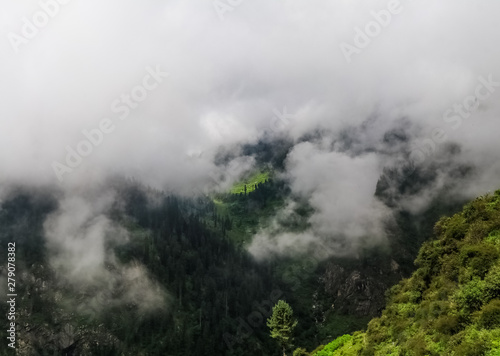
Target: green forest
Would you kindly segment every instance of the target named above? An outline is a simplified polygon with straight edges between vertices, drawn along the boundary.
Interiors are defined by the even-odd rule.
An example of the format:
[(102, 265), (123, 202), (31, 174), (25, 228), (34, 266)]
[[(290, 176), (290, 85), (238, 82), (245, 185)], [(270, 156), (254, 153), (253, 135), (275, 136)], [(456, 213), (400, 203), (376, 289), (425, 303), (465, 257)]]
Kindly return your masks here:
[[(457, 203), (445, 205), (437, 203), (418, 215), (399, 210), (392, 248), (366, 251), (359, 259), (337, 258), (318, 261), (311, 256), (281, 257), (257, 261), (245, 250), (249, 240), (285, 203), (291, 192), (285, 181), (258, 172), (253, 175), (263, 178), (250, 189), (189, 198), (171, 195), (126, 179), (115, 179), (109, 188), (115, 192), (116, 201), (106, 213), (110, 220), (128, 231), (128, 242), (117, 244), (110, 241), (106, 246), (117, 258), (106, 267), (112, 273), (119, 273), (117, 266), (145, 265), (148, 272), (167, 292), (164, 297), (165, 307), (149, 312), (142, 311), (140, 303), (117, 304), (125, 286), (115, 285), (95, 309), (88, 302), (98, 291), (84, 284), (75, 286), (65, 285), (47, 261), (48, 251), (43, 234), (44, 220), (59, 207), (55, 194), (42, 190), (18, 188), (3, 203), (0, 212), (0, 244), (16, 241), (18, 270), (23, 271), (18, 278), (18, 355), (276, 355), (285, 353), (289, 355), (500, 355), (500, 191), (477, 198), (454, 215), (443, 217), (443, 211), (455, 211)], [(293, 221), (282, 221), (283, 228), (298, 231), (306, 227), (311, 208), (302, 203), (297, 205)], [(336, 271), (364, 276), (350, 287), (350, 278), (337, 279)], [(283, 317), (276, 317), (273, 312), (277, 307), (286, 316), (288, 326), (282, 328)], [(325, 276), (334, 274), (334, 285), (329, 287)], [(370, 309), (359, 311), (359, 305), (370, 304)], [(10, 356), (9, 350), (3, 349), (0, 354)], [(6, 256), (0, 256), (0, 263), (4, 266)], [(384, 199), (384, 191), (380, 187), (378, 194)], [(351, 291), (344, 295), (343, 287)], [(5, 327), (1, 336), (7, 337)]]
[(159, 1), (0, 0), (1, 57), (0, 65), (0, 356), (500, 356), (500, 45), (500, 0), (380, 1), (229, 0)]
[[(493, 195), (482, 196), (467, 204), (461, 212), (449, 217), (443, 217), (436, 224), (434, 229), (436, 238), (424, 243), (415, 261), (417, 268), (410, 278), (404, 279), (389, 290), (387, 294), (387, 305), (381, 316), (371, 320), (364, 331), (344, 335), (312, 351), (310, 355), (322, 356), (341, 355), (477, 355), (496, 356), (500, 355), (500, 190)], [(293, 355), (308, 355), (305, 351)]]

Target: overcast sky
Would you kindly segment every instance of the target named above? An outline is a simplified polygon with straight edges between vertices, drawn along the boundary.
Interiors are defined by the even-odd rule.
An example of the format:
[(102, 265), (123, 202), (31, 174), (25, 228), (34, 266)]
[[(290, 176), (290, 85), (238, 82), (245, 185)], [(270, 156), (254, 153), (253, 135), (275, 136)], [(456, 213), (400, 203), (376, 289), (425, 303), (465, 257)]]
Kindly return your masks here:
[[(261, 134), (276, 123), (276, 113), (287, 109), (289, 124), (279, 127), (294, 139), (316, 130), (322, 133), (321, 141), (295, 147), (287, 162), (287, 174), (295, 194), (306, 197), (318, 212), (313, 218), (320, 232), (326, 220), (333, 230), (351, 231), (356, 221), (346, 222), (346, 229), (333, 227), (330, 218), (340, 212), (328, 202), (355, 199), (345, 207), (344, 214), (354, 212), (362, 202), (371, 201), (376, 183), (383, 167), (391, 164), (391, 156), (374, 152), (369, 155), (337, 152), (334, 141), (340, 130), (370, 126), (358, 134), (361, 147), (377, 147), (386, 131), (400, 125), (402, 118), (410, 123), (412, 146), (417, 148), (426, 140), (439, 140), (436, 150), (447, 142), (456, 142), (463, 148), (459, 161), (475, 163), (479, 173), (464, 189), (472, 195), (500, 187), (498, 176), (500, 89), (499, 2), (495, 0), (389, 1), (285, 1), (251, 0), (190, 1), (72, 0), (63, 5), (40, 6), (50, 0), (17, 2), (0, 0), (0, 52), (0, 124), (1, 183), (55, 184), (70, 190), (116, 173), (133, 176), (158, 187), (185, 192), (200, 184), (215, 168), (212, 158), (219, 147), (256, 141)], [(89, 155), (71, 167), (67, 163), (68, 148), (75, 151), (85, 137), (82, 131), (91, 131), (102, 125), (108, 129)], [(133, 91), (142, 102), (127, 102), (123, 94), (130, 96)], [(371, 214), (366, 208), (360, 214), (377, 220), (382, 213)], [(464, 104), (474, 103), (473, 109), (459, 109)], [(425, 160), (434, 160), (433, 152), (425, 154)], [(354, 195), (345, 191), (362, 186)], [(358, 238), (367, 231), (353, 231)], [(334, 174), (332, 166), (344, 173)], [(123, 121), (119, 117), (130, 111)], [(56, 164), (60, 177), (53, 171)]]

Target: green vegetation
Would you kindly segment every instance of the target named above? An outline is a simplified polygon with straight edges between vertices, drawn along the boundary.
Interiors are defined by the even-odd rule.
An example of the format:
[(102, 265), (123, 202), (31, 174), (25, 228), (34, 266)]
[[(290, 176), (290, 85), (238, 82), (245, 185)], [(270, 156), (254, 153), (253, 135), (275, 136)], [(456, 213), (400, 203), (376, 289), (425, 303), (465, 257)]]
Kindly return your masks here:
[(343, 314), (333, 311), (326, 315), (326, 319), (321, 328), (318, 332), (318, 336), (320, 340), (327, 340), (331, 339), (346, 332), (350, 332), (355, 330), (359, 330), (366, 327), (366, 326), (371, 319), (370, 317), (364, 317), (353, 315), (347, 314)]
[(323, 348), (322, 349), (315, 352), (315, 356), (328, 356), (332, 355), (334, 351), (335, 351), (347, 343), (351, 341), (352, 337), (351, 335), (343, 335), (334, 340), (328, 344)]
[(424, 243), (415, 262), (418, 268), (411, 277), (394, 286), (388, 293), (388, 304), (381, 316), (370, 321), (367, 330), (338, 338), (326, 346), (317, 348), (311, 355), (320, 356), (349, 355), (456, 355), (500, 355), (500, 190), (493, 195), (480, 197), (465, 206), (463, 211), (451, 217), (442, 217), (435, 226), (436, 240)]
[[(159, 307), (150, 312), (140, 309), (144, 305), (142, 293), (135, 302), (121, 303), (125, 286), (121, 283), (110, 283), (102, 301), (103, 305), (95, 304), (96, 285), (81, 283), (74, 287), (58, 276), (47, 258), (50, 252), (45, 246), (43, 223), (48, 215), (57, 210), (57, 201), (48, 194), (19, 192), (5, 198), (0, 210), (0, 244), (5, 247), (9, 241), (16, 241), (17, 251), (16, 265), (22, 273), (17, 280), (19, 297), (16, 303), (18, 320), (18, 355), (59, 355), (63, 354), (107, 356), (118, 355), (243, 355), (248, 354), (271, 355), (275, 347), (273, 340), (268, 337), (264, 317), (259, 324), (253, 323), (250, 329), (241, 326), (240, 320), (246, 320), (255, 310), (254, 302), (266, 301), (273, 290), (287, 291), (276, 283), (265, 264), (258, 264), (244, 251), (234, 246), (223, 234), (231, 226), (227, 217), (214, 215), (215, 208), (210, 199), (191, 200), (168, 195), (131, 184), (116, 188), (119, 203), (108, 212), (109, 218), (129, 232), (128, 240), (118, 244), (108, 241), (109, 253), (116, 257), (106, 262), (106, 267), (119, 282), (123, 267), (146, 266), (149, 275), (166, 292), (164, 308)], [(0, 255), (0, 266), (6, 266), (7, 253)], [(6, 347), (0, 350), (0, 356), (12, 354)], [(6, 341), (6, 328), (1, 328), (0, 335)], [(5, 316), (7, 303), (2, 304), (0, 310)], [(157, 204), (149, 204), (148, 195), (153, 197)]]
[[(96, 287), (82, 283), (76, 288), (64, 282), (49, 263), (50, 251), (45, 245), (43, 225), (49, 215), (58, 209), (57, 198), (49, 193), (16, 191), (5, 198), (0, 208), (0, 244), (5, 246), (8, 241), (17, 241), (17, 264), (24, 274), (19, 279), (18, 313), (23, 326), (18, 330), (19, 354), (164, 355), (278, 355), (276, 341), (270, 338), (265, 324), (268, 319), (275, 338), (290, 355), (292, 337), (298, 346), (293, 356), (368, 355), (500, 355), (500, 190), (492, 196), (480, 197), (466, 206), (459, 214), (439, 220), (434, 229), (437, 239), (424, 243), (416, 260), (417, 270), (412, 274), (411, 262), (417, 255), (417, 245), (428, 239), (435, 216), (451, 210), (444, 202), (418, 218), (406, 212), (399, 212), (397, 240), (391, 241), (391, 251), (362, 250), (359, 259), (316, 260), (313, 255), (277, 256), (269, 261), (257, 262), (242, 248), (255, 233), (267, 228), (270, 233), (286, 231), (296, 232), (306, 230), (312, 208), (291, 195), (286, 183), (261, 171), (248, 178), (260, 180), (252, 189), (243, 190), (194, 199), (180, 198), (130, 183), (112, 188), (118, 198), (115, 206), (105, 214), (115, 224), (127, 230), (130, 238), (118, 244), (110, 239), (105, 247), (112, 257), (105, 266), (119, 280), (120, 267), (144, 266), (149, 276), (165, 291), (165, 307), (151, 312), (140, 311), (141, 303), (120, 303), (124, 288), (120, 283), (110, 287), (102, 308), (91, 309)], [(381, 316), (370, 321), (384, 305), (383, 291), (404, 277), (412, 275), (389, 290), (387, 304)], [(402, 267), (389, 274), (392, 267), (388, 255)], [(270, 291), (280, 290), (280, 297), (271, 298)], [(279, 302), (271, 312), (271, 307), (281, 297), (291, 303)], [(319, 280), (330, 273), (328, 284)], [(366, 300), (367, 310), (357, 310)], [(6, 262), (4, 254), (0, 259), (0, 266)], [(353, 270), (361, 277), (351, 278)], [(5, 330), (0, 330), (0, 337), (5, 338)], [(287, 214), (275, 214), (283, 209)], [(5, 304), (0, 309), (5, 315)]]
[(283, 351), (283, 355), (285, 355), (286, 350), (290, 348), (293, 344), (293, 333), (296, 326), (298, 322), (294, 319), (293, 315), (293, 311), (289, 304), (282, 300), (279, 300), (277, 304), (273, 308), (272, 316), (267, 319), (267, 325), (270, 329), (270, 333), (271, 337), (277, 340)]
[[(223, 233), (234, 243), (241, 246), (248, 242), (259, 229), (268, 225), (269, 221), (284, 204), (288, 189), (282, 181), (273, 180), (270, 175), (269, 171), (258, 171), (249, 178), (235, 185), (234, 193), (221, 193), (217, 194), (212, 198), (215, 208), (215, 219), (224, 217), (231, 221), (230, 228)], [(255, 183), (246, 185), (247, 191), (245, 195), (245, 183), (250, 181)], [(214, 223), (211, 227), (216, 227)]]
[(257, 189), (257, 185), (266, 182), (270, 179), (271, 175), (269, 171), (257, 171), (241, 181), (234, 184), (230, 191), (231, 194), (247, 194)]

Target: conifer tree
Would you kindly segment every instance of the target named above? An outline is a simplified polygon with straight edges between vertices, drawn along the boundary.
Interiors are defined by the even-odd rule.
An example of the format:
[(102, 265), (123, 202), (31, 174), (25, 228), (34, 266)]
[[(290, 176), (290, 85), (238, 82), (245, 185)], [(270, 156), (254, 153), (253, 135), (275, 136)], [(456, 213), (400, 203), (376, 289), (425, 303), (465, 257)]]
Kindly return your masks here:
[(273, 308), (273, 312), (271, 316), (267, 321), (267, 325), (270, 329), (270, 336), (278, 341), (283, 351), (283, 355), (286, 356), (286, 349), (291, 348), (293, 339), (292, 335), (293, 331), (297, 324), (297, 321), (293, 317), (293, 311), (289, 304), (282, 300), (279, 300), (277, 304)]

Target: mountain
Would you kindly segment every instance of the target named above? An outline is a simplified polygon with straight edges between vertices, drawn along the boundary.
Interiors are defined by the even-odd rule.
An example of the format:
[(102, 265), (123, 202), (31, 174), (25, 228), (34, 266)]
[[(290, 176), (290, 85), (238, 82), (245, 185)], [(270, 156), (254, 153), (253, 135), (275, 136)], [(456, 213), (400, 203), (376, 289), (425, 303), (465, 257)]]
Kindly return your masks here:
[[(270, 354), (272, 341), (268, 339), (265, 327), (253, 327), (251, 338), (240, 335), (240, 320), (253, 312), (253, 301), (267, 301), (271, 290), (280, 290), (280, 285), (272, 277), (266, 264), (259, 264), (225, 237), (225, 230), (231, 230), (232, 222), (215, 213), (215, 204), (209, 199), (188, 199), (165, 194), (131, 182), (121, 180), (107, 186), (103, 191), (114, 194), (113, 204), (101, 214), (92, 211), (91, 218), (80, 221), (84, 211), (74, 200), (70, 205), (56, 193), (20, 188), (14, 191), (4, 200), (0, 214), (0, 242), (3, 247), (15, 241), (16, 251), (16, 291), (17, 355), (24, 355), (211, 355)], [(62, 215), (70, 218), (66, 222), (73, 234), (63, 230), (56, 246), (48, 237)], [(92, 259), (86, 251), (105, 252), (105, 263), (94, 266), (81, 259), (82, 255)], [(103, 229), (104, 240), (94, 239), (104, 217), (113, 230), (112, 234)], [(7, 267), (7, 252), (0, 257), (0, 265)], [(11, 355), (10, 350), (2, 347), (0, 355)], [(77, 215), (68, 214), (75, 205), (79, 207)], [(7, 303), (1, 303), (2, 314), (7, 313)], [(2, 328), (1, 337), (6, 340), (6, 328)], [(124, 239), (116, 240), (123, 233)]]
[(380, 317), (372, 319), (368, 324), (366, 331), (343, 335), (325, 346), (321, 346), (310, 354), (319, 356), (342, 355), (485, 355), (489, 356), (500, 355), (500, 190), (491, 195), (482, 196), (467, 204), (462, 211), (450, 217), (443, 217), (436, 224), (434, 228), (436, 238), (423, 244), (415, 261), (417, 269), (409, 278), (403, 280), (388, 291), (387, 304)]
[[(18, 354), (117, 355), (273, 355), (276, 344), (269, 338), (265, 320), (270, 315), (272, 305), (279, 299), (287, 299), (299, 321), (295, 336), (296, 344), (311, 349), (336, 337), (365, 328), (370, 319), (379, 316), (386, 305), (385, 291), (414, 271), (413, 261), (421, 244), (431, 237), (433, 224), (441, 215), (457, 211), (461, 201), (450, 196), (451, 186), (444, 186), (427, 208), (417, 212), (408, 210), (402, 202), (421, 193), (436, 177), (419, 166), (412, 173), (384, 170), (374, 196), (391, 209), (392, 219), (387, 225), (388, 242), (379, 246), (360, 249), (356, 255), (337, 256), (303, 253), (275, 255), (259, 260), (247, 251), (252, 238), (261, 231), (300, 233), (309, 229), (314, 207), (292, 193), (289, 182), (281, 170), (292, 147), (288, 141), (265, 141), (243, 147), (246, 154), (255, 156), (258, 169), (244, 176), (228, 191), (185, 197), (149, 188), (135, 181), (115, 178), (100, 186), (86, 188), (87, 196), (74, 195), (52, 188), (17, 187), (4, 196), (0, 211), (0, 243), (4, 246), (15, 240), (17, 246), (18, 296), (17, 302)], [(5, 266), (6, 256), (0, 256), (0, 265)], [(227, 158), (222, 155), (220, 160), (223, 165)], [(8, 336), (2, 329), (0, 336)]]

